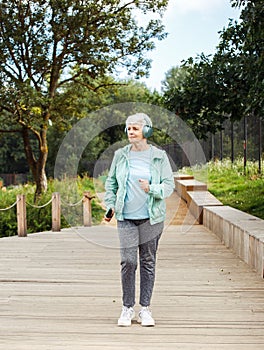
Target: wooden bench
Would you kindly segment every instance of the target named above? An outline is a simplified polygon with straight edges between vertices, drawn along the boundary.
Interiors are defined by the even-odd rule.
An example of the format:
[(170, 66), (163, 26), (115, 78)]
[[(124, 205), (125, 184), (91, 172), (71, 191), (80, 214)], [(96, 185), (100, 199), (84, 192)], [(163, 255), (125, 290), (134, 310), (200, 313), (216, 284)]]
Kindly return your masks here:
[(179, 180), (190, 180), (194, 179), (194, 176), (192, 175), (184, 174), (176, 173), (175, 171), (174, 176), (174, 182), (176, 187), (177, 184), (175, 183)]
[(176, 190), (178, 194), (181, 198), (187, 202), (187, 192), (192, 191), (207, 191), (207, 186), (205, 183), (197, 181), (198, 180), (193, 179), (189, 179), (187, 180), (176, 180), (175, 182)]
[(194, 176), (189, 174), (174, 173), (174, 178), (175, 182), (177, 180), (187, 180), (194, 179)]
[(203, 224), (203, 211), (204, 207), (209, 206), (222, 206), (223, 204), (208, 191), (187, 191), (187, 205), (190, 211), (195, 218), (198, 222), (199, 224)]
[(264, 278), (264, 220), (243, 212), (237, 209), (227, 206), (218, 206), (214, 207), (204, 207), (203, 214), (203, 222), (204, 226), (216, 234), (219, 238), (227, 247), (231, 249), (244, 261), (259, 274)]

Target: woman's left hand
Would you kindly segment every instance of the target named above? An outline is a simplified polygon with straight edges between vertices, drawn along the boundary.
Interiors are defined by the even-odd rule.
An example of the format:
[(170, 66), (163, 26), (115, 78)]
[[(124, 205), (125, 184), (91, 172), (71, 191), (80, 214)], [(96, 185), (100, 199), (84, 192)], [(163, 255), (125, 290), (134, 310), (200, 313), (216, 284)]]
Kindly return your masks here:
[(149, 182), (148, 180), (140, 179), (139, 180), (140, 186), (143, 191), (147, 193), (149, 192)]

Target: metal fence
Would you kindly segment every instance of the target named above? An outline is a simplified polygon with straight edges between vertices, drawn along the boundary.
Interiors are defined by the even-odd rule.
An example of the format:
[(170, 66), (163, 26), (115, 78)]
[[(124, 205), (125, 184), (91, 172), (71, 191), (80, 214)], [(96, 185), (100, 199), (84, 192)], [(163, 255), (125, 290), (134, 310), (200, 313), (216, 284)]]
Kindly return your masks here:
[(223, 130), (214, 135), (209, 135), (207, 141), (201, 141), (207, 160), (218, 158), (216, 159), (229, 158), (234, 159), (238, 157), (243, 157), (246, 151), (247, 160), (258, 161), (260, 156), (263, 157), (262, 142), (264, 135), (264, 131), (262, 127), (262, 122), (259, 118), (253, 117), (249, 117), (232, 123), (228, 119), (223, 125)]
[(1, 174), (0, 172), (0, 178), (3, 179), (3, 185), (6, 186), (23, 184), (28, 182), (28, 176), (27, 174), (7, 173), (9, 174), (5, 173)]
[[(244, 158), (245, 167), (248, 160), (259, 162), (259, 171), (263, 170), (264, 155), (262, 141), (264, 138), (264, 128), (262, 127), (263, 121), (259, 118), (252, 116), (232, 123), (230, 120), (226, 120), (223, 125), (223, 129), (215, 134), (208, 134), (206, 140), (199, 140), (201, 146), (203, 150), (206, 161), (228, 158), (233, 161), (237, 158)], [(176, 143), (165, 145), (161, 147), (167, 152), (173, 163), (174, 167), (179, 168), (190, 165), (188, 158), (183, 149)]]

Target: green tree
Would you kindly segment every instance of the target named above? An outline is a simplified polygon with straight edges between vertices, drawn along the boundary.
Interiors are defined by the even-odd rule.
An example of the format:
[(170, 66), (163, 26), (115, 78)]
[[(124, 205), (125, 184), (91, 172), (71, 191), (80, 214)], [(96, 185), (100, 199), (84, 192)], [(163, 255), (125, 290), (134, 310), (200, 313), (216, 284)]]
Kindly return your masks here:
[(21, 143), (21, 135), (7, 133), (0, 135), (0, 173), (28, 173), (28, 166), (25, 160), (25, 154), (23, 149), (23, 145)]
[[(228, 70), (233, 72), (232, 87), (230, 97), (240, 102), (235, 105), (239, 108), (240, 114), (240, 118), (244, 117), (246, 126), (246, 119), (254, 116), (258, 118), (258, 141), (259, 172), (261, 172), (262, 146), (262, 124), (264, 112), (264, 43), (263, 39), (264, 35), (264, 0), (231, 0), (232, 6), (240, 6), (242, 9), (239, 22), (230, 22), (229, 26), (222, 31), (217, 54), (220, 59), (228, 64)], [(244, 154), (244, 161), (246, 166), (246, 148)], [(245, 141), (247, 132), (245, 127), (245, 133), (244, 137)]]
[(164, 101), (165, 106), (170, 110), (174, 111), (181, 119), (185, 120), (199, 139), (206, 138), (209, 132), (214, 133), (221, 128), (222, 122), (226, 117), (219, 107), (219, 102), (221, 91), (219, 85), (218, 72), (212, 64), (211, 56), (206, 56), (202, 54), (195, 59), (190, 58), (184, 62), (181, 67), (172, 68), (167, 74), (165, 82), (163, 83)]
[[(57, 106), (58, 112), (56, 125), (49, 129), (48, 135), (49, 145), (49, 156), (47, 162), (47, 172), (49, 175), (53, 174), (53, 169), (58, 149), (62, 140), (70, 128), (79, 120), (83, 118), (90, 118), (93, 123), (97, 121), (93, 119), (99, 115), (93, 112), (107, 106), (129, 102), (140, 102), (155, 105), (159, 105), (162, 96), (156, 91), (152, 92), (147, 88), (145, 84), (141, 83), (136, 80), (116, 80), (110, 77), (104, 77), (90, 82), (90, 85), (101, 86), (95, 91), (92, 89), (87, 89), (85, 85), (80, 84), (77, 90), (75, 82), (69, 82), (64, 88), (58, 100)], [(117, 125), (108, 129), (109, 121), (105, 118), (102, 122), (106, 129), (91, 141), (86, 149), (83, 153), (79, 171), (82, 172), (88, 171), (86, 167), (87, 163), (94, 163), (98, 158), (110, 145), (127, 139), (126, 135), (124, 132), (125, 125)], [(164, 133), (160, 133), (156, 130), (152, 139), (159, 144), (165, 142), (165, 137)], [(59, 124), (60, 116), (60, 110), (64, 109), (64, 117)]]
[(231, 0), (232, 6), (243, 6), (239, 22), (230, 21), (229, 25), (221, 32), (220, 41), (216, 55), (219, 61), (222, 60), (226, 66), (226, 74), (230, 69), (234, 82), (234, 86), (237, 85), (236, 93), (244, 107), (245, 114), (253, 112), (259, 114), (263, 114), (264, 102), (264, 96), (263, 92), (264, 84), (263, 77), (264, 79), (264, 45), (263, 41), (264, 33), (264, 0)]
[[(125, 1), (109, 0), (100, 0), (96, 2), (88, 0), (64, 0), (36, 1), (6, 0), (0, 2), (0, 14), (1, 18), (0, 35), (0, 120), (3, 130), (20, 132), (23, 138), (25, 152), (27, 160), (36, 184), (36, 195), (41, 194), (47, 187), (45, 168), (48, 154), (47, 133), (50, 122), (56, 123), (56, 110), (61, 91), (64, 85), (70, 81), (83, 84), (88, 80), (86, 87), (90, 89), (97, 90), (94, 86), (89, 86), (89, 81), (103, 76), (112, 74), (118, 66), (128, 71), (133, 76), (142, 76), (147, 73), (151, 62), (145, 58), (145, 52), (154, 48), (154, 39), (162, 40), (165, 36), (164, 29), (160, 20), (150, 20), (145, 27), (138, 25), (135, 16), (136, 10), (144, 13), (149, 12), (157, 12), (161, 14), (168, 4), (167, 0), (151, 1), (129, 0)], [(36, 153), (30, 143), (30, 135), (34, 135), (39, 145)]]
[(198, 137), (206, 137), (208, 132), (214, 133), (222, 128), (222, 123), (227, 117), (232, 121), (239, 120), (250, 114), (258, 115), (261, 119), (263, 115), (264, 89), (264, 72), (263, 51), (264, 45), (263, 41), (264, 33), (264, 0), (231, 0), (232, 6), (242, 6), (241, 16), (239, 21), (230, 20), (229, 25), (220, 32), (219, 44), (216, 49), (216, 54), (212, 57), (201, 54), (195, 58), (188, 58), (180, 68), (173, 68), (168, 72), (164, 85), (164, 102), (167, 107), (178, 114), (189, 123)]
[[(91, 112), (99, 110), (104, 107), (127, 102), (138, 102), (156, 104), (157, 94), (152, 92), (143, 84), (135, 80), (115, 80), (111, 77), (104, 77), (90, 82), (90, 85), (100, 86), (95, 92), (94, 89), (87, 89), (85, 85), (80, 84), (77, 90), (75, 82), (70, 82), (65, 86), (63, 91), (60, 95), (60, 98), (63, 102), (63, 107), (64, 119), (49, 129), (48, 135), (49, 145), (49, 156), (47, 162), (47, 174), (52, 175), (58, 149), (62, 140), (71, 127), (79, 120), (83, 118), (90, 118), (92, 122), (98, 122), (94, 119), (98, 115)], [(89, 143), (89, 147), (84, 152), (82, 158), (84, 163), (91, 162), (95, 162), (103, 151), (112, 144), (126, 138), (124, 131), (124, 125), (119, 125), (119, 121), (117, 118), (117, 126), (110, 128), (106, 128), (110, 124), (106, 118), (104, 121), (105, 130)], [(58, 110), (57, 121), (59, 119), (62, 112)], [(80, 171), (85, 171), (85, 166), (81, 165)], [(111, 116), (112, 120), (115, 116)]]

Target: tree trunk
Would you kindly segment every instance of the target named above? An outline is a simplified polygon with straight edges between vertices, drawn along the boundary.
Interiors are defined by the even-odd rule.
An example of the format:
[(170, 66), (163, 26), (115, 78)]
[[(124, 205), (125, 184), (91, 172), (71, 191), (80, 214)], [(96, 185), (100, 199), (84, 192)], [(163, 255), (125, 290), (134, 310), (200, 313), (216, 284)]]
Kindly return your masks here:
[(37, 160), (32, 148), (30, 140), (30, 134), (29, 136), (30, 130), (25, 126), (22, 131), (23, 138), (24, 144), (24, 148), (28, 164), (32, 174), (36, 186), (35, 197), (35, 201), (43, 193), (47, 191), (47, 179), (45, 169), (48, 154), (48, 150), (46, 136), (46, 128), (42, 128), (40, 133), (32, 132), (37, 137), (38, 141), (38, 158)]
[[(47, 191), (48, 186), (47, 182), (47, 178), (45, 169), (46, 159), (44, 165), (43, 162), (37, 162), (37, 175), (36, 179), (34, 179), (36, 184), (35, 199), (35, 200), (43, 193)], [(47, 160), (47, 157), (46, 158)]]

